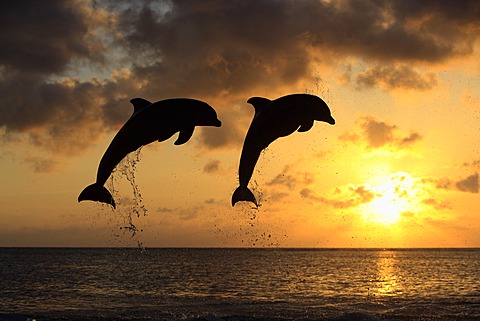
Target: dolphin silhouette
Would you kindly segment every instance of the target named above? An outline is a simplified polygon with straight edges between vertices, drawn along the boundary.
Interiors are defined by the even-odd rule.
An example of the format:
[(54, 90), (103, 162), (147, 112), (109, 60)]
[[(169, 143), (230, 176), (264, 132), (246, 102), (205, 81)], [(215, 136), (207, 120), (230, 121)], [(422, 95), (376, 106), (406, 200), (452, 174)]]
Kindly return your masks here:
[(332, 117), (330, 110), (326, 103), (317, 96), (306, 94), (291, 94), (272, 101), (266, 98), (260, 97), (252, 97), (246, 102), (254, 106), (255, 110), (254, 116), (246, 135), (240, 159), (239, 168), (239, 186), (233, 193), (231, 202), (233, 207), (239, 201), (247, 201), (252, 202), (258, 207), (256, 198), (248, 187), (248, 184), (251, 178), (256, 164), (260, 155), (261, 151), (278, 138), (290, 135), (297, 130), (300, 132), (305, 132), (311, 129), (315, 120), (326, 122), (332, 125), (336, 123)]
[(119, 162), (128, 154), (147, 144), (157, 141), (161, 142), (166, 140), (179, 131), (178, 139), (173, 144), (178, 145), (186, 143), (193, 134), (195, 126), (211, 126), (220, 127), (221, 123), (214, 109), (205, 102), (187, 98), (172, 98), (153, 103), (141, 98), (134, 98), (130, 100), (134, 108), (133, 114), (118, 132), (108, 147), (101, 160), (98, 168), (96, 182), (86, 187), (78, 197), (78, 202), (89, 200), (101, 202), (112, 205), (115, 209), (116, 205), (111, 194), (103, 185)]

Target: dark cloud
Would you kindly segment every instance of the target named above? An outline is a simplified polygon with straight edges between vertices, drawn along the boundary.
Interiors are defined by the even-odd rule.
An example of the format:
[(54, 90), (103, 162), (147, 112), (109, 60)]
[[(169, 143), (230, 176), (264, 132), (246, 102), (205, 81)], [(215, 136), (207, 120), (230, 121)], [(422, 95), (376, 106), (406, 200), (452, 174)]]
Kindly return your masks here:
[[(88, 66), (106, 67), (106, 41), (100, 41), (100, 31), (109, 21), (109, 15), (103, 10), (94, 11), (88, 6), (88, 2), (70, 1), (50, 1), (46, 3), (36, 1), (0, 2), (0, 5), (0, 93), (2, 100), (0, 104), (0, 127), (4, 133), (0, 138), (1, 143), (8, 145), (12, 141), (8, 137), (18, 133), (19, 140), (37, 148), (38, 153), (32, 152), (26, 158), (26, 163), (31, 164), (35, 171), (45, 171), (53, 169), (55, 162), (44, 155), (38, 156), (40, 152), (70, 156), (78, 154), (93, 144), (101, 134), (127, 119), (132, 110), (131, 106), (119, 113), (121, 102), (129, 103), (125, 96), (125, 89), (132, 89), (136, 84), (121, 81), (122, 77), (117, 74), (106, 80), (94, 78), (88, 81), (63, 76), (77, 68)], [(114, 113), (110, 108), (113, 104), (117, 108)]]
[(370, 116), (361, 119), (360, 128), (361, 133), (353, 132), (347, 132), (341, 135), (340, 139), (344, 141), (355, 142), (353, 143), (364, 140), (368, 148), (376, 149), (378, 148), (387, 147), (404, 148), (421, 140), (422, 136), (416, 132), (412, 132), (406, 136), (398, 133), (398, 126), (383, 121), (377, 120)]
[[(240, 145), (248, 124), (243, 128), (245, 116), (231, 106), (245, 100), (251, 92), (270, 92), (297, 84), (311, 73), (311, 63), (338, 61), (351, 56), (367, 62), (372, 66), (350, 78), (366, 87), (379, 85), (389, 88), (413, 88), (424, 90), (436, 85), (436, 76), (420, 68), (472, 53), (480, 35), (480, 7), (477, 1), (395, 1), (355, 0), (323, 2), (315, 0), (295, 1), (254, 0), (240, 1), (207, 0), (161, 1), (44, 1), (1, 1), (0, 4), (0, 123), (3, 133), (25, 133), (31, 143), (54, 153), (73, 154), (88, 147), (105, 131), (116, 127), (127, 119), (132, 110), (127, 101), (133, 97), (144, 97), (152, 101), (175, 96), (191, 97), (216, 102), (224, 124), (220, 130), (200, 130), (198, 137), (204, 146), (215, 148)], [(405, 145), (420, 140), (417, 133), (404, 137), (395, 136), (393, 125), (370, 122), (364, 131), (372, 149), (386, 144)], [(97, 74), (98, 79), (86, 80), (91, 75), (81, 75), (77, 80), (70, 77), (79, 70)], [(107, 76), (113, 70), (119, 70), (121, 65), (126, 70)]]
[(8, 69), (22, 72), (48, 74), (63, 72), (73, 58), (99, 61), (103, 59), (100, 53), (102, 48), (101, 43), (93, 37), (90, 31), (92, 21), (85, 4), (77, 1), (51, 1), (47, 3), (33, 0), (24, 1), (0, 1), (0, 45), (2, 49), (0, 53), (0, 64)]
[[(161, 18), (156, 13), (155, 9), (150, 6), (145, 6), (140, 11), (126, 10), (119, 13), (120, 21), (125, 34), (126, 47), (134, 56), (143, 58), (135, 65), (134, 72), (150, 82), (160, 85), (153, 90), (172, 95), (187, 94), (193, 96), (205, 95), (214, 96), (225, 91), (233, 95), (251, 90), (260, 84), (270, 88), (285, 83), (293, 83), (305, 75), (308, 67), (308, 59), (305, 46), (298, 40), (293, 43), (291, 37), (285, 38), (281, 25), (276, 25), (277, 20), (288, 21), (283, 7), (276, 2), (245, 3), (216, 1), (210, 2), (182, 1), (173, 3), (173, 9)], [(144, 60), (147, 51), (149, 59)], [(267, 16), (270, 21), (264, 21)]]
[[(161, 15), (157, 7), (147, 4), (136, 10), (127, 9), (119, 12), (119, 25), (124, 35), (125, 46), (135, 55), (143, 58), (150, 57), (150, 62), (142, 61), (136, 68), (135, 73), (140, 74), (153, 83), (162, 84), (158, 90), (170, 93), (185, 92), (192, 94), (216, 94), (220, 90), (236, 94), (261, 86), (269, 86), (295, 82), (305, 76), (313, 53), (321, 60), (326, 55), (337, 56), (356, 56), (366, 60), (376, 62), (377, 66), (357, 75), (357, 82), (365, 86), (371, 86), (380, 82), (391, 88), (415, 88), (423, 90), (436, 85), (436, 77), (431, 73), (422, 74), (411, 67), (411, 63), (435, 63), (460, 55), (472, 53), (477, 36), (471, 30), (480, 30), (480, 24), (474, 13), (480, 14), (476, 1), (464, 1), (459, 5), (469, 13), (456, 9), (457, 15), (451, 15), (451, 5), (447, 2), (420, 4), (414, 1), (400, 2), (357, 1), (355, 0), (329, 3), (317, 1), (227, 1), (213, 0), (209, 1), (180, 1), (168, 3)], [(400, 62), (400, 66), (380, 66), (387, 62)]]
[[(310, 9), (307, 18), (310, 29), (309, 34), (314, 42), (336, 50), (345, 54), (367, 57), (384, 61), (416, 61), (433, 62), (440, 61), (456, 55), (473, 52), (473, 41), (477, 36), (471, 34), (470, 28), (479, 29), (479, 22), (477, 18), (480, 11), (479, 5), (474, 1), (463, 1), (456, 6), (457, 2), (451, 1), (390, 1), (386, 2), (353, 0), (351, 1), (333, 2), (320, 6), (316, 6), (311, 2), (301, 2)], [(453, 6), (457, 14), (453, 15), (451, 11)]]
[(86, 117), (88, 113), (94, 113), (98, 106), (98, 102), (93, 106), (92, 102), (97, 100), (101, 93), (99, 92), (101, 85), (89, 82), (84, 83), (80, 83), (76, 81), (68, 81), (48, 82), (40, 78), (24, 78), (12, 76), (0, 79), (0, 94), (3, 98), (3, 102), (0, 106), (0, 126), (4, 126), (7, 131), (28, 131), (44, 124), (58, 125), (61, 121), (68, 122), (77, 123)]
[(0, 94), (3, 98), (0, 108), (0, 126), (8, 132), (19, 132), (27, 134), (29, 143), (44, 150), (65, 155), (76, 155), (90, 145), (105, 131), (117, 127), (127, 119), (133, 110), (127, 99), (118, 99), (120, 88), (111, 91), (110, 87), (123, 86), (114, 81), (105, 81), (94, 80), (85, 82), (69, 79), (57, 81), (46, 81), (40, 78), (22, 78), (17, 74), (16, 76), (0, 78)]

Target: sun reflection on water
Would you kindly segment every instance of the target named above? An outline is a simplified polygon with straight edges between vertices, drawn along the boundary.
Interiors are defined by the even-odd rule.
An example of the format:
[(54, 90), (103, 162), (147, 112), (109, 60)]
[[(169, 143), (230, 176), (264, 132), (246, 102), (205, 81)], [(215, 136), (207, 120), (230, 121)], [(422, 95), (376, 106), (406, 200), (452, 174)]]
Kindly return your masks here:
[(377, 273), (375, 279), (372, 280), (373, 285), (369, 290), (369, 295), (374, 296), (396, 296), (401, 294), (404, 292), (402, 290), (400, 277), (398, 273), (398, 262), (397, 255), (395, 251), (381, 251), (378, 255), (378, 259), (376, 260), (377, 266)]

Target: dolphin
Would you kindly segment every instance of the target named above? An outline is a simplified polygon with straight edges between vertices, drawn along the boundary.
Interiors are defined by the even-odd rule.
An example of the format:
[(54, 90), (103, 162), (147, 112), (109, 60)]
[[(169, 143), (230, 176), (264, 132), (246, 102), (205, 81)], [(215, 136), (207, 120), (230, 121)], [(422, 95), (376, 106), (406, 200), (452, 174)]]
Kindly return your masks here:
[(330, 109), (322, 99), (314, 95), (306, 94), (291, 94), (279, 98), (272, 101), (266, 98), (260, 97), (251, 97), (246, 101), (255, 108), (255, 114), (246, 135), (240, 159), (238, 175), (239, 175), (239, 186), (233, 193), (231, 202), (233, 207), (238, 201), (247, 201), (252, 202), (258, 207), (257, 200), (251, 191), (247, 186), (252, 176), (256, 164), (260, 155), (261, 151), (278, 138), (287, 136), (298, 130), (298, 132), (305, 132), (311, 129), (315, 120), (326, 122), (334, 126), (335, 121), (331, 115)]
[(96, 182), (86, 187), (78, 197), (78, 202), (89, 200), (110, 204), (115, 208), (116, 204), (111, 193), (103, 186), (117, 165), (125, 156), (143, 146), (156, 141), (162, 142), (172, 137), (175, 133), (180, 132), (174, 145), (181, 145), (187, 142), (193, 134), (195, 126), (210, 126), (221, 127), (221, 122), (217, 117), (216, 111), (209, 105), (202, 101), (186, 98), (172, 98), (152, 103), (142, 98), (134, 98), (130, 100), (134, 108), (133, 114), (114, 137), (100, 161), (97, 173)]

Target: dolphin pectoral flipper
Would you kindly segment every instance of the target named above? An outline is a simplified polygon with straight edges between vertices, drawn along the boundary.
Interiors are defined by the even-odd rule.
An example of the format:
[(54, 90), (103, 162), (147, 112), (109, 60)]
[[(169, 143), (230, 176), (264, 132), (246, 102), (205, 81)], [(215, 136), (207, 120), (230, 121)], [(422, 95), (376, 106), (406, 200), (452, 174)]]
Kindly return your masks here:
[(192, 127), (186, 127), (181, 129), (179, 133), (179, 135), (177, 139), (174, 143), (176, 145), (180, 145), (185, 143), (192, 137), (194, 130), (195, 126), (190, 126)]
[(304, 123), (299, 127), (298, 132), (305, 132), (309, 130), (313, 127), (314, 123), (314, 121), (312, 120), (310, 121), (308, 121)]

